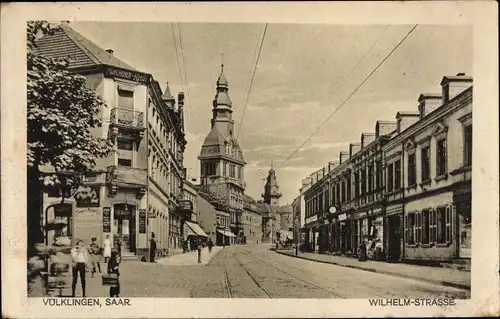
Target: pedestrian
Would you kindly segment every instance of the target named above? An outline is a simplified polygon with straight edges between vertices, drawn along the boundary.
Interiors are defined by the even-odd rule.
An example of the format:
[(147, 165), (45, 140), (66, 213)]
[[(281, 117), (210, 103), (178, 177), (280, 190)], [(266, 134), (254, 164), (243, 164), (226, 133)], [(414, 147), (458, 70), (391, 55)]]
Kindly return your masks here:
[(109, 292), (109, 296), (112, 297), (119, 297), (120, 292), (120, 288), (119, 275), (120, 277), (119, 269), (119, 265), (120, 261), (119, 260), (118, 253), (114, 250), (111, 254), (107, 267), (107, 271), (109, 275), (115, 275), (117, 279), (116, 284), (111, 286), (110, 287)]
[(87, 249), (83, 247), (83, 240), (77, 240), (76, 246), (71, 249), (72, 263), (72, 297), (76, 297), (76, 288), (78, 275), (80, 276), (80, 280), (82, 289), (82, 296), (86, 298), (86, 267), (89, 262), (89, 258)]
[(190, 252), (191, 250), (191, 243), (189, 239), (186, 239), (187, 252)]
[(156, 245), (155, 235), (153, 231), (151, 234), (150, 245), (150, 262), (153, 263), (155, 262), (156, 247), (157, 243)]
[(367, 259), (367, 239), (365, 236), (361, 242), (359, 247), (358, 254), (358, 260), (361, 261), (366, 261)]
[(92, 273), (91, 277), (93, 278), (95, 273), (96, 273), (96, 267), (100, 274), (101, 273), (100, 262), (100, 254), (101, 254), (99, 245), (97, 244), (97, 240), (96, 236), (91, 238), (91, 243), (89, 247), (90, 260), (92, 265)]
[(198, 259), (198, 263), (201, 263), (201, 252), (203, 247), (202, 244), (201, 239), (198, 240), (197, 249)]
[(211, 239), (212, 238), (209, 238), (207, 244), (209, 251), (210, 254), (212, 252), (212, 248), (214, 245)]
[(111, 244), (110, 235), (107, 235), (103, 243), (103, 252), (104, 262), (106, 263), (108, 262), (111, 255)]

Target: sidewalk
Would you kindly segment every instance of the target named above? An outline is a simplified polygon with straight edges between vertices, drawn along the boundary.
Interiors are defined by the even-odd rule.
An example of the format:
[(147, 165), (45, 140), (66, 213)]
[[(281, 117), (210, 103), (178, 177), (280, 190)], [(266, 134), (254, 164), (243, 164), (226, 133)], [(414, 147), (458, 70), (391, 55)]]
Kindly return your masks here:
[(197, 251), (193, 251), (185, 253), (173, 255), (168, 257), (161, 258), (156, 261), (157, 264), (166, 265), (170, 265), (181, 266), (188, 265), (192, 266), (197, 265), (207, 265), (212, 258), (221, 250), (224, 248), (220, 246), (214, 246), (210, 254), (207, 247), (203, 248), (201, 254), (201, 263), (197, 263)]
[(356, 258), (340, 256), (336, 256), (314, 253), (307, 253), (299, 252), (299, 256), (295, 256), (295, 250), (278, 250), (277, 253), (293, 257), (319, 262), (332, 264), (340, 266), (364, 270), (384, 274), (405, 278), (408, 278), (456, 288), (470, 290), (471, 282), (471, 273), (450, 268), (443, 268), (411, 265), (402, 263), (390, 263), (378, 261), (371, 261), (359, 262)]

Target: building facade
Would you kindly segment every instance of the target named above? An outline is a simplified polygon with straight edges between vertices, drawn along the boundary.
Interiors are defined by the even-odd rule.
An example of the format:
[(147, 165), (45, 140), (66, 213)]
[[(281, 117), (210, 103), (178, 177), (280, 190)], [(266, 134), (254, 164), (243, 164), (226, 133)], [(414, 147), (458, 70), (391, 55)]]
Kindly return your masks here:
[[(244, 167), (245, 163), (242, 151), (234, 134), (234, 125), (232, 105), (228, 92), (229, 88), (222, 66), (220, 75), (216, 84), (216, 94), (212, 104), (212, 110), (211, 129), (203, 143), (199, 157), (201, 169), (201, 189), (224, 203), (219, 206), (229, 215), (229, 225), (225, 226), (221, 223), (218, 230), (221, 235), (228, 238), (221, 241), (227, 241), (233, 243), (240, 241), (243, 237), (242, 218), (244, 207), (244, 191), (246, 186), (244, 180)], [(224, 214), (220, 213), (221, 221)]]
[(257, 205), (256, 201), (248, 195), (245, 195), (244, 209), (242, 221), (243, 227), (244, 238), (242, 243), (247, 244), (257, 243), (261, 242), (262, 238), (262, 213)]
[[(176, 176), (176, 183), (170, 182), (173, 177), (167, 164), (171, 163), (182, 171), (182, 156), (186, 143), (184, 137), (182, 119), (183, 93), (179, 94), (179, 105), (176, 109), (163, 98), (161, 89), (151, 75), (138, 71), (116, 58), (112, 50), (104, 50), (72, 29), (69, 25), (65, 24), (53, 34), (42, 38), (37, 42), (39, 53), (55, 58), (70, 56), (70, 70), (85, 77), (89, 86), (102, 98), (106, 101), (108, 107), (102, 110), (103, 127), (93, 129), (91, 133), (111, 140), (115, 146), (115, 151), (105, 158), (101, 158), (86, 176), (83, 184), (73, 197), (65, 198), (62, 204), (60, 194), (44, 194), (44, 220), (61, 219), (68, 225), (61, 232), (74, 240), (81, 239), (88, 243), (91, 237), (97, 237), (99, 244), (108, 234), (112, 239), (112, 244), (114, 248), (121, 242), (124, 256), (149, 256), (149, 237), (151, 232), (155, 232), (159, 246), (158, 253), (163, 255), (168, 249), (169, 228), (170, 216), (177, 211), (177, 204), (165, 205), (172, 197), (166, 189), (172, 189), (172, 194), (177, 191), (175, 185), (180, 185), (183, 177), (182, 173)], [(50, 244), (54, 234), (48, 234)], [(81, 194), (90, 195), (83, 200)], [(151, 161), (154, 154), (156, 161)]]
[(277, 240), (281, 240), (283, 241), (288, 239), (291, 240), (295, 237), (293, 230), (293, 212), (292, 205), (285, 205), (280, 207), (278, 211), (279, 219), (279, 228), (277, 231)]
[(398, 112), (395, 121), (376, 121), (375, 133), (362, 133), (360, 143), (352, 143), (348, 152), (340, 152), (338, 163), (329, 163), (328, 167), (318, 171), (310, 176), (311, 184), (301, 190), (304, 199), (306, 246), (309, 251), (338, 252), (347, 255), (357, 255), (361, 241), (366, 241), (371, 252), (370, 258), (394, 260), (418, 260), (442, 262), (469, 259), (471, 246), (471, 179), (472, 147), (472, 78), (461, 74), (443, 77), (441, 94), (422, 94), (419, 98), (418, 112)]

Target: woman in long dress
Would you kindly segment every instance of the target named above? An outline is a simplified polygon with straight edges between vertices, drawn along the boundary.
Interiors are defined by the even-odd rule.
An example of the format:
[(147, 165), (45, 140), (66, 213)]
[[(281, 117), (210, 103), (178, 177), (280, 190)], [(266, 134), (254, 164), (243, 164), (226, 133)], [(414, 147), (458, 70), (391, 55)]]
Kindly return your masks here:
[(111, 255), (111, 242), (110, 237), (108, 234), (104, 240), (103, 247), (103, 252), (104, 262), (106, 262), (107, 263)]

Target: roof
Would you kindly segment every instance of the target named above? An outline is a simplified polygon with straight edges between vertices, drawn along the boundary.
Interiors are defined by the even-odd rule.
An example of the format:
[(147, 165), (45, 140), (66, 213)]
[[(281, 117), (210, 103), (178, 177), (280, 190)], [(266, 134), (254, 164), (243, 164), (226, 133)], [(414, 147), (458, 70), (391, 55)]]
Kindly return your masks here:
[(264, 213), (273, 213), (274, 211), (271, 205), (263, 202), (257, 202), (256, 204), (259, 209)]
[(59, 28), (55, 30), (53, 34), (44, 36), (36, 41), (36, 53), (54, 58), (70, 58), (70, 68), (84, 68), (102, 65), (107, 65), (136, 71), (135, 69), (126, 63), (120, 60), (74, 30), (67, 23), (62, 23)]

